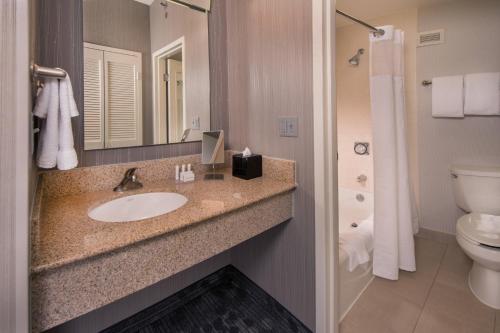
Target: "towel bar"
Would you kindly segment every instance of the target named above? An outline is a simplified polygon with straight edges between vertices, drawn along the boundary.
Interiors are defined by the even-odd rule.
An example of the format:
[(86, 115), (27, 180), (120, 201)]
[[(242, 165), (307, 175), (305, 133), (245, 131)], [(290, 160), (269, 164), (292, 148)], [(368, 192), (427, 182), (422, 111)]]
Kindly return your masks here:
[(43, 87), (43, 85), (39, 79), (42, 78), (55, 78), (60, 79), (65, 78), (67, 74), (66, 71), (60, 68), (52, 68), (48, 67), (40, 66), (31, 61), (30, 69), (32, 81), (32, 95), (34, 99), (37, 95), (37, 92), (39, 88)]
[(432, 81), (430, 80), (423, 80), (422, 83), (423, 86), (427, 86), (432, 85)]
[[(36, 64), (32, 60), (30, 67), (31, 74), (32, 80), (32, 95), (34, 99), (36, 98), (38, 89), (43, 86), (39, 79), (42, 78), (55, 78), (60, 79), (65, 78), (67, 74), (66, 71), (60, 68), (52, 68), (48, 67), (40, 66)], [(40, 132), (39, 127), (39, 122), (35, 118), (33, 126), (34, 126), (32, 133), (33, 136)], [(31, 150), (34, 151), (34, 146)]]
[(32, 63), (31, 66), (31, 72), (33, 77), (58, 78), (64, 78), (66, 77), (66, 73), (63, 69), (59, 68), (53, 68), (40, 66), (36, 64)]

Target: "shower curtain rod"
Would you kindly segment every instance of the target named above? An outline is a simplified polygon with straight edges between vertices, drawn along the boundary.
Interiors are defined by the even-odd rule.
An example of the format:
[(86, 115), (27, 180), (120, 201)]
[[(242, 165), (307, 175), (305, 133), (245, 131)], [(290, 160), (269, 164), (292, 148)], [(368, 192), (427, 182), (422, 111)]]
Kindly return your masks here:
[(348, 14), (341, 11), (337, 9), (336, 12), (336, 13), (341, 15), (349, 19), (350, 20), (362, 25), (367, 28), (376, 36), (383, 36), (385, 33), (386, 32), (382, 29), (378, 29), (371, 25)]
[(206, 9), (189, 3), (181, 0), (165, 0), (159, 3), (164, 7), (166, 6), (166, 2), (170, 2), (178, 5), (192, 9), (198, 11), (205, 13), (207, 13), (209, 10)]

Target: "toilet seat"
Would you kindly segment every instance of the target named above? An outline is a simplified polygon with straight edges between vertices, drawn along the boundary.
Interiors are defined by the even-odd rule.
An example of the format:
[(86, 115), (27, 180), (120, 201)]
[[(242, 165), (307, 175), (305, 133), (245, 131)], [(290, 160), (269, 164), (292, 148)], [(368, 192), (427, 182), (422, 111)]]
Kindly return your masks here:
[(464, 238), (473, 242), (473, 243), (485, 245), (500, 250), (500, 216), (491, 215), (476, 213), (472, 213), (463, 216), (457, 220), (457, 233)]

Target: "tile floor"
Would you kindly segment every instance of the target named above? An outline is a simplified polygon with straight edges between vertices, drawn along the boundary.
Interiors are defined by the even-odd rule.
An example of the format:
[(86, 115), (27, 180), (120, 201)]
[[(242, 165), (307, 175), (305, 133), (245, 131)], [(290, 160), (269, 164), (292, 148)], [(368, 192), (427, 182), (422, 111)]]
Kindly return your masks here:
[(236, 333), (240, 332), (255, 333), (272, 333), (276, 332), (285, 333), (312, 333), (309, 329), (289, 312), (278, 302), (233, 266), (229, 265), (189, 286), (171, 296), (108, 328), (100, 333), (200, 333), (205, 332)]
[(401, 272), (399, 281), (392, 281), (376, 278), (373, 281), (341, 323), (341, 333), (411, 333), (500, 333), (500, 312), (486, 306), (479, 302), (470, 291), (467, 284), (467, 274), (473, 262), (465, 255), (453, 237), (442, 235), (437, 240), (436, 235), (423, 234), (416, 238), (417, 273)]

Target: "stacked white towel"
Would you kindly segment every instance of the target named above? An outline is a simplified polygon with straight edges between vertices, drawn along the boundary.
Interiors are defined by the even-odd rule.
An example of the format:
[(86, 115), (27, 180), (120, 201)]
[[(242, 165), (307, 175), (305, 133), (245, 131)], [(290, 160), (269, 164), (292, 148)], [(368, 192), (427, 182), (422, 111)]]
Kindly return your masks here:
[(464, 104), (463, 100), (464, 96), (463, 87), (464, 86), (463, 82), (464, 80), (462, 75), (457, 76), (437, 77), (432, 79), (432, 117), (447, 117), (464, 118)]
[(78, 160), (76, 152), (74, 148), (74, 144), (71, 120), (71, 118), (79, 115), (75, 100), (74, 99), (71, 81), (68, 74), (64, 79), (60, 81), (60, 103), (59, 134), (59, 149), (57, 157), (57, 165), (59, 170), (66, 170), (74, 168), (78, 165)]
[(56, 167), (61, 170), (66, 170), (74, 168), (78, 165), (77, 155), (74, 146), (71, 118), (79, 115), (78, 110), (73, 95), (72, 87), (69, 74), (63, 79), (46, 79), (44, 87), (37, 99), (37, 102), (33, 114), (38, 117), (45, 120), (42, 125), (39, 143), (37, 161), (37, 165), (42, 168), (52, 168)]
[(483, 73), (469, 74), (465, 76), (465, 115), (500, 115), (500, 72), (494, 73)]
[(357, 228), (354, 228), (348, 231), (341, 233), (339, 237), (340, 244), (342, 248), (348, 255), (349, 266), (348, 268), (349, 272), (353, 271), (360, 265), (370, 261), (370, 254), (373, 250), (373, 214), (367, 219), (362, 221)]
[(59, 110), (59, 84), (57, 79), (47, 79), (45, 82), (44, 87), (39, 96), (34, 111), (34, 115), (42, 119), (46, 119), (42, 123), (40, 132), (39, 145), (37, 153), (37, 165), (42, 168), (54, 168), (57, 164), (57, 155), (59, 142), (58, 108)]

